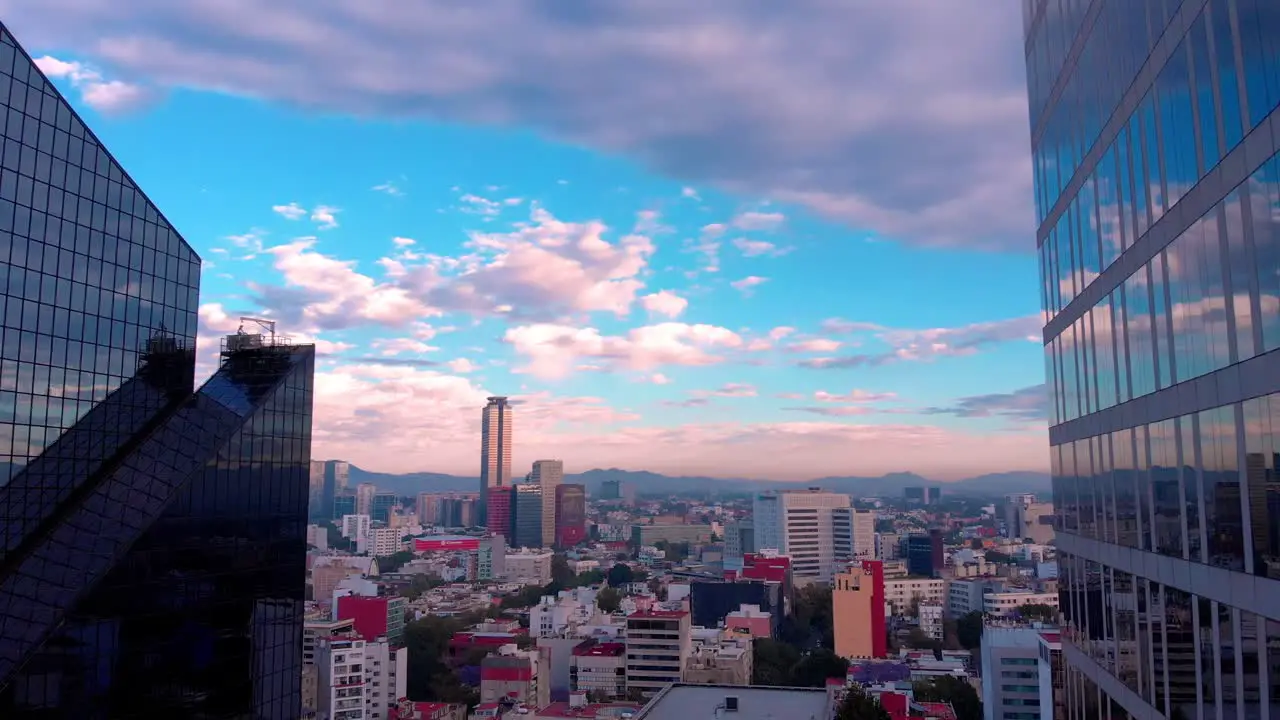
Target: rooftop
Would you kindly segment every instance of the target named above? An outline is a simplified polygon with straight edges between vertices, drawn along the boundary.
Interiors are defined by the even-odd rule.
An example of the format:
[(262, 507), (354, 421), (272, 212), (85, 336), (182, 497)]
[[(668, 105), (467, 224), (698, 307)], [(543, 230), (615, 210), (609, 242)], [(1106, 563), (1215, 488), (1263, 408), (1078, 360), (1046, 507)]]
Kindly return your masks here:
[(597, 643), (589, 645), (585, 643), (578, 645), (573, 648), (573, 655), (581, 657), (597, 656), (604, 657), (615, 657), (620, 656), (625, 653), (625, 644), (618, 642), (611, 642), (609, 643)]
[(647, 618), (662, 619), (677, 619), (687, 616), (688, 612), (677, 610), (640, 610), (628, 615), (628, 619), (643, 619)]
[(736, 720), (824, 720), (830, 716), (827, 690), (820, 688), (775, 688), (716, 685), (690, 685), (677, 683), (669, 686), (661, 691), (635, 716), (633, 720), (690, 720), (696, 718), (726, 717), (725, 706), (730, 699), (736, 699), (738, 711), (726, 715)]
[(556, 702), (536, 711), (539, 717), (558, 718), (580, 718), (594, 720), (606, 711), (611, 715), (620, 715), (624, 712), (634, 712), (639, 710), (641, 706), (634, 703), (612, 703), (590, 704), (578, 707), (570, 707), (569, 702)]

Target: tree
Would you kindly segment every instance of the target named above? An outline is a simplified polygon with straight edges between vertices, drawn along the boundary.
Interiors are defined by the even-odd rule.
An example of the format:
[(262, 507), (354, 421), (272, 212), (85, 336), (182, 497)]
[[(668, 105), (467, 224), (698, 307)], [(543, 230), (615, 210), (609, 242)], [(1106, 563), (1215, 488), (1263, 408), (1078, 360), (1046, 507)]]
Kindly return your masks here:
[(436, 587), (446, 584), (444, 580), (437, 575), (431, 574), (418, 574), (413, 577), (405, 594), (410, 599), (416, 599), (426, 592)]
[(959, 617), (956, 622), (956, 628), (957, 638), (962, 648), (969, 650), (975, 650), (980, 647), (983, 627), (983, 613), (975, 611)]
[(452, 702), (465, 702), (472, 705), (477, 699), (474, 690), (463, 686), (455, 674), (443, 660), (451, 636), (466, 627), (464, 620), (456, 617), (427, 616), (419, 620), (407, 624), (405, 628), (405, 644), (408, 650), (408, 666), (407, 693), (411, 699), (419, 701)]
[(792, 686), (792, 671), (800, 659), (800, 652), (792, 645), (766, 638), (759, 638), (752, 642), (753, 662), (752, 685), (781, 686)]
[(605, 574), (599, 570), (590, 570), (575, 575), (566, 587), (581, 587), (596, 586), (605, 581)]
[(783, 630), (784, 639), (808, 647), (820, 646), (830, 648), (834, 648), (834, 631), (832, 607), (832, 593), (830, 587), (813, 584), (804, 587), (797, 591), (794, 600), (792, 614), (786, 623)]
[(847, 674), (849, 666), (849, 661), (837, 655), (831, 650), (824, 647), (820, 647), (803, 656), (792, 670), (792, 685), (798, 687), (825, 687), (827, 680), (834, 677), (843, 679)]
[(551, 561), (551, 578), (553, 582), (557, 582), (562, 586), (569, 587), (574, 577), (574, 571), (569, 567), (567, 559), (564, 555), (556, 554)]
[(1022, 617), (1029, 620), (1037, 620), (1047, 622), (1056, 622), (1059, 614), (1058, 609), (1048, 605), (1039, 603), (1028, 603), (1017, 608), (1016, 612)]
[(387, 573), (392, 573), (397, 571), (407, 563), (414, 559), (414, 553), (407, 551), (399, 551), (391, 555), (377, 558), (378, 568), (380, 572)]
[(984, 540), (981, 538), (972, 538), (969, 544), (971, 549), (975, 550), (979, 550), (983, 549), (984, 545)]
[(955, 712), (957, 720), (982, 720), (983, 716), (982, 702), (973, 686), (963, 679), (948, 675), (933, 678), (927, 681), (913, 683), (913, 689), (916, 700), (926, 702), (945, 702), (950, 703)]
[(859, 685), (854, 685), (847, 688), (845, 696), (841, 702), (835, 716), (835, 720), (891, 720), (891, 716), (883, 709), (877, 700), (869, 695)]
[(616, 612), (619, 608), (623, 596), (617, 589), (610, 587), (606, 587), (596, 594), (596, 603), (601, 612), (608, 613)]
[(923, 649), (935, 651), (941, 648), (941, 643), (928, 635), (918, 628), (911, 628), (907, 635), (906, 642), (907, 646), (916, 649)]
[(606, 576), (607, 581), (609, 586), (615, 588), (632, 582), (635, 574), (629, 566), (619, 563), (610, 568)]

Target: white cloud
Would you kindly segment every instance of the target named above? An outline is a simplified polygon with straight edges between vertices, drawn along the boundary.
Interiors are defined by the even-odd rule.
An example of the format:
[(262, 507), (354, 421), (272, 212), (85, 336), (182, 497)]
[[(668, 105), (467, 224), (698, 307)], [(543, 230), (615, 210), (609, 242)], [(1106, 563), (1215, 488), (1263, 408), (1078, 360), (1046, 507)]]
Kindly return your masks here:
[(745, 257), (770, 256), (780, 256), (790, 252), (791, 248), (780, 248), (776, 245), (767, 241), (753, 240), (745, 238), (735, 238), (732, 242)]
[(318, 205), (311, 211), (311, 220), (318, 224), (320, 230), (331, 229), (338, 227), (338, 223), (335, 214), (339, 212), (338, 208), (325, 205)]
[(883, 392), (879, 393), (859, 389), (855, 389), (845, 394), (837, 394), (824, 391), (816, 391), (813, 396), (816, 401), (836, 403), (872, 403), (896, 399), (896, 393)]
[(386, 357), (394, 357), (404, 353), (423, 354), (436, 351), (439, 349), (417, 339), (411, 338), (397, 337), (399, 338), (380, 338), (373, 341), (371, 345)]
[(748, 296), (752, 293), (753, 289), (766, 282), (767, 278), (756, 276), (749, 276), (730, 283), (733, 288), (741, 292), (744, 296)]
[(654, 373), (647, 378), (648, 382), (657, 385), (666, 385), (672, 382), (667, 376), (661, 373)]
[(149, 99), (149, 93), (141, 86), (117, 80), (106, 80), (98, 70), (76, 61), (64, 61), (48, 55), (33, 59), (36, 66), (49, 78), (59, 78), (68, 80), (75, 89), (79, 90), (83, 102), (96, 110), (108, 114), (122, 113), (137, 108)]
[(675, 318), (681, 315), (688, 306), (688, 301), (671, 291), (663, 290), (641, 297), (642, 306), (649, 312), (656, 315), (664, 315), (669, 318)]
[(641, 371), (655, 369), (663, 365), (694, 366), (717, 364), (725, 359), (715, 351), (738, 348), (743, 345), (742, 338), (731, 330), (715, 326), (670, 322), (633, 328), (624, 336), (607, 336), (592, 328), (580, 328), (551, 324), (539, 324), (515, 327), (506, 331), (504, 340), (529, 362), (522, 370), (547, 379), (564, 378), (579, 359), (593, 360), (612, 367)]
[(730, 223), (737, 229), (751, 231), (772, 231), (780, 228), (786, 218), (783, 214), (775, 212), (768, 212), (748, 211), (737, 215)]
[(393, 196), (403, 196), (403, 192), (397, 185), (390, 181), (371, 187), (372, 191), (381, 192)]
[(682, 188), (681, 193), (682, 197), (692, 199), (696, 201), (701, 201), (701, 198), (698, 192), (695, 188), (686, 186)]
[(405, 237), (393, 237), (392, 241), (395, 246), (402, 248), (414, 245), (416, 241), (413, 239)]
[(469, 360), (465, 358), (457, 358), (444, 363), (450, 370), (457, 373), (469, 373), (478, 369), (478, 366), (473, 363)]
[(286, 205), (276, 205), (272, 206), (272, 211), (289, 220), (297, 220), (307, 215), (307, 210), (295, 202), (291, 202)]
[(464, 194), (459, 199), (463, 204), (460, 210), (465, 213), (480, 215), (492, 218), (497, 216), (501, 213), (503, 206), (503, 202), (491, 200), (474, 194)]
[(842, 346), (842, 342), (824, 338), (811, 338), (809, 339), (796, 341), (788, 344), (786, 349), (793, 352), (824, 353), (834, 352)]

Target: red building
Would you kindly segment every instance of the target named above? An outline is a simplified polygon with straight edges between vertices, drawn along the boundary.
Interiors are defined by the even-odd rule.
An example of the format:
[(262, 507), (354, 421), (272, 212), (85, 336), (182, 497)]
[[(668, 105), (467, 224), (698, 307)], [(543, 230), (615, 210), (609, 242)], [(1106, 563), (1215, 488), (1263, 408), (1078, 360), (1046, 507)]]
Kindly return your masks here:
[(434, 552), (467, 551), (479, 550), (480, 544), (480, 538), (464, 536), (448, 535), (440, 535), (414, 539), (414, 552)]
[(403, 638), (405, 613), (408, 601), (403, 597), (381, 596), (359, 596), (350, 595), (337, 598), (337, 620), (353, 620), (354, 628), (357, 634), (368, 641), (384, 636), (393, 644), (399, 644)]
[(501, 535), (509, 541), (512, 535), (511, 520), (512, 491), (511, 487), (494, 487), (487, 490), (487, 528), (493, 535)]
[(557, 486), (555, 493), (556, 511), (555, 544), (561, 548), (571, 548), (586, 540), (586, 521), (585, 488), (582, 484), (562, 484)]

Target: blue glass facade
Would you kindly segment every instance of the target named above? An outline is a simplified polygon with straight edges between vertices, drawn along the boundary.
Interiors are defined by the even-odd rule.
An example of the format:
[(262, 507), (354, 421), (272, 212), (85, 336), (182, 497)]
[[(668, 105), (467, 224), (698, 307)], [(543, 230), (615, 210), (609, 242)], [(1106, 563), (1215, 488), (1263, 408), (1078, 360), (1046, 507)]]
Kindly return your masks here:
[(0, 26), (0, 304), (3, 308), (0, 376), (0, 717), (140, 718), (144, 717), (297, 718), (300, 700), (302, 610), (314, 351), (311, 347), (280, 344), (225, 355), (219, 371), (197, 392), (192, 392), (200, 261)]
[(1047, 375), (1052, 403), (1050, 432), (1064, 630), (1066, 707), (1070, 718), (1280, 718), (1280, 351), (1280, 116), (1280, 4), (1270, 0), (1024, 0), (1024, 7)]

